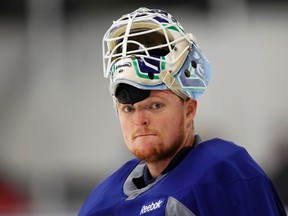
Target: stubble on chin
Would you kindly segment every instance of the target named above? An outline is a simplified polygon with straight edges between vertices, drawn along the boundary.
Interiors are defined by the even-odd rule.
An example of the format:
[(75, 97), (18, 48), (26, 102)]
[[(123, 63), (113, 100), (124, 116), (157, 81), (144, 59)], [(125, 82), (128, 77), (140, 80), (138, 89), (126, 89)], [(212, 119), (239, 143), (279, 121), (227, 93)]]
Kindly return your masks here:
[(162, 144), (158, 144), (158, 146), (152, 147), (150, 146), (149, 148), (151, 149), (143, 149), (145, 150), (135, 147), (134, 149), (130, 149), (131, 153), (135, 155), (134, 156), (147, 163), (151, 163), (165, 161), (171, 159), (172, 159), (181, 148), (183, 141), (183, 134), (179, 133), (182, 135), (179, 135), (177, 140), (171, 145), (167, 147), (164, 147), (166, 146)]

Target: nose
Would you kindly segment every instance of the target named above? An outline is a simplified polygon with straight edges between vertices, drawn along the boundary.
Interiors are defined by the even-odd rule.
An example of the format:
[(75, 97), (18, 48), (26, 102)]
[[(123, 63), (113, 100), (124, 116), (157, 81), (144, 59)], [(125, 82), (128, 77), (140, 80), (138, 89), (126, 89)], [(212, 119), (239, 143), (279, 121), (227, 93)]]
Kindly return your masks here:
[(147, 113), (146, 114), (145, 110), (136, 110), (134, 114), (135, 114), (134, 117), (134, 119), (135, 125), (140, 126), (147, 126), (149, 125), (149, 121)]

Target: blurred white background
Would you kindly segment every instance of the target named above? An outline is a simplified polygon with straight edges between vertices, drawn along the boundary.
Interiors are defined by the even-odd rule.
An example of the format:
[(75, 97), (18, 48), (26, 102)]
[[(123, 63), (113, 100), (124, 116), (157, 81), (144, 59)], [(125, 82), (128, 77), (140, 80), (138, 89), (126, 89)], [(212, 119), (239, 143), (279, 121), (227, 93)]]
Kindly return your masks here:
[[(96, 184), (132, 157), (126, 149), (108, 88), (109, 81), (103, 78), (102, 63), (102, 37), (113, 21), (141, 6), (164, 9), (176, 17), (188, 32), (192, 32), (197, 38), (202, 50), (211, 63), (212, 71), (212, 79), (206, 92), (199, 98), (196, 122), (196, 131), (205, 139), (216, 137), (227, 139), (245, 147), (272, 179), (288, 164), (285, 154), (281, 155), (288, 147), (288, 72), (286, 64), (288, 60), (288, 5), (286, 1), (229, 0), (183, 1), (140, 1), (136, 2), (125, 0), (120, 4), (117, 0), (87, 0), (83, 1), (69, 0), (5, 0), (0, 10), (0, 188), (3, 185), (15, 192), (11, 202), (17, 200), (29, 209), (21, 213), (31, 215), (76, 215), (82, 203)], [(5, 214), (10, 211), (6, 209), (2, 210)]]

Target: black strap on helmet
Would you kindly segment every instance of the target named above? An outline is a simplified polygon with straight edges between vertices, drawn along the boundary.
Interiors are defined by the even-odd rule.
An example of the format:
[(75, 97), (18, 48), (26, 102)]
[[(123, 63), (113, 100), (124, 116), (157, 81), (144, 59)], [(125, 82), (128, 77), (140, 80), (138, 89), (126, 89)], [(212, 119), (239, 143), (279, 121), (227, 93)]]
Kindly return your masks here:
[(115, 94), (115, 96), (120, 103), (125, 104), (132, 104), (132, 105), (145, 99), (149, 97), (150, 93), (150, 90), (145, 90), (139, 89), (133, 86), (123, 83), (121, 83), (117, 88)]

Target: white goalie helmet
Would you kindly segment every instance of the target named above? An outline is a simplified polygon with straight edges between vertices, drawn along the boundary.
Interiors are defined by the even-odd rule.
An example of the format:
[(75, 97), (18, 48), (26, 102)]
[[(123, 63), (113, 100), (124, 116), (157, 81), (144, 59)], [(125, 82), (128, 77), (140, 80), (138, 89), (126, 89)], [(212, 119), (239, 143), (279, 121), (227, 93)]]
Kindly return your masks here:
[(197, 45), (196, 38), (190, 33), (186, 33), (179, 22), (171, 15), (163, 10), (143, 8), (139, 9), (129, 14), (124, 15), (119, 19), (115, 21), (105, 34), (103, 40), (103, 53), (104, 77), (110, 77), (110, 91), (113, 97), (115, 97), (115, 92), (119, 84), (123, 83), (145, 90), (167, 90), (169, 89), (180, 97), (184, 99), (188, 97), (195, 99), (205, 91), (210, 78), (210, 66), (208, 61), (202, 53)]

